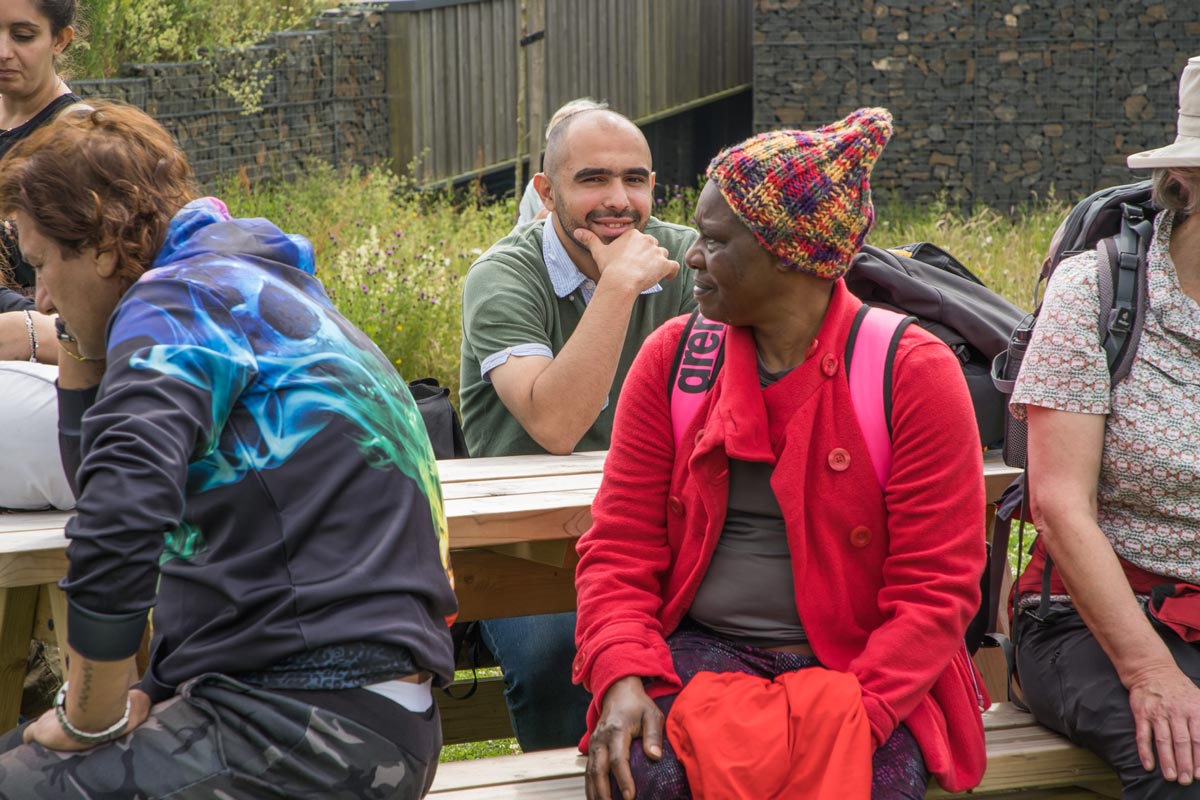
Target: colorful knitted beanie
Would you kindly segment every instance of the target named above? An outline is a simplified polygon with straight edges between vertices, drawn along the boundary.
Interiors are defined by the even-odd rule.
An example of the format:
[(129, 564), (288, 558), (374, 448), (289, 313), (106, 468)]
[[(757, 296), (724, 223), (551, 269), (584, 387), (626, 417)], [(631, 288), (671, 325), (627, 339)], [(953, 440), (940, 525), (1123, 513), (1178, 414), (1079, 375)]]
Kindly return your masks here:
[(761, 134), (720, 152), (708, 166), (707, 177), (716, 183), (730, 207), (770, 253), (779, 257), (790, 268), (828, 279), (837, 279), (847, 271), (874, 221), (869, 182), (870, 171), (892, 134), (892, 115), (884, 108), (859, 109), (841, 121), (812, 131), (782, 130)]

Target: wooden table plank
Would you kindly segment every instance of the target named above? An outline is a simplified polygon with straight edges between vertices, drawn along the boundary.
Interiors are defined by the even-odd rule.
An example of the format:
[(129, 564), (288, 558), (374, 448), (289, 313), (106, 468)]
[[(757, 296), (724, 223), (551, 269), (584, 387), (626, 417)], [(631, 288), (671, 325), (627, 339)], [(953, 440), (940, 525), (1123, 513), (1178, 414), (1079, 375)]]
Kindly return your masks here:
[[(28, 531), (55, 530), (61, 531), (72, 514), (69, 512), (47, 511), (45, 512), (24, 512), (12, 514), (0, 514), (0, 533), (5, 534)], [(4, 541), (5, 537), (0, 538), (0, 542)]]
[(591, 501), (595, 493), (592, 489), (503, 497), (480, 497), (446, 501), (445, 506), (450, 529), (450, 548), (479, 547), (550, 539), (577, 538), (591, 526)]
[(469, 481), (563, 475), (581, 473), (600, 473), (608, 451), (573, 453), (568, 456), (539, 455), (443, 460), (437, 462), (441, 484)]
[(478, 789), (453, 790), (434, 795), (440, 800), (577, 800), (584, 797), (585, 788), (582, 772), (576, 777), (554, 779), (524, 783), (490, 786)]
[(511, 756), (501, 756), (475, 760), (440, 764), (430, 794), (494, 787), (521, 781), (541, 782), (564, 778), (578, 778), (582, 788), (582, 777), (586, 760), (575, 748), (563, 748)]
[[(66, 540), (59, 531), (52, 535), (57, 537), (57, 544), (51, 544), (50, 549), (40, 549), (28, 552), (9, 553), (0, 557), (0, 589), (56, 583), (66, 575), (67, 561), (65, 550)], [(7, 537), (0, 534), (0, 542)]]
[(574, 574), (578, 558), (572, 546), (565, 551), (565, 561), (556, 567), (483, 549), (465, 549), (452, 551), (452, 562), (459, 605), (459, 620), (463, 621), (573, 611), (576, 606)]
[[(984, 716), (989, 758), (988, 771), (974, 795), (1007, 794), (1030, 787), (1045, 788), (1085, 786), (1106, 787), (1112, 785), (1113, 771), (1090, 752), (1076, 747), (1063, 737), (1037, 725), (1031, 716), (1008, 704), (996, 704)], [(444, 764), (440, 766), (431, 793), (443, 800), (473, 800), (486, 797), (505, 798), (555, 797), (555, 794), (522, 793), (579, 786), (570, 780), (581, 781), (585, 761), (573, 747), (535, 753)], [(928, 798), (952, 797), (934, 784), (930, 788)], [(526, 781), (524, 786), (511, 785)]]
[(443, 484), (442, 491), (445, 501), (481, 497), (492, 497), (543, 494), (565, 491), (589, 490), (593, 495), (598, 489), (603, 475), (599, 471), (573, 474), (454, 482)]

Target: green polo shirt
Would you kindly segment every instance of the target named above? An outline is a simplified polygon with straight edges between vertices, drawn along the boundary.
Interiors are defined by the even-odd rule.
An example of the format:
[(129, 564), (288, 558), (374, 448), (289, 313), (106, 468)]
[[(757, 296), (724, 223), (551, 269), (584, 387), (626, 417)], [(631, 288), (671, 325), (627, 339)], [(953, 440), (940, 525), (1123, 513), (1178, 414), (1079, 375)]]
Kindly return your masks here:
[[(556, 356), (574, 332), (587, 306), (580, 288), (560, 297), (556, 294), (543, 258), (543, 224), (539, 222), (518, 228), (487, 251), (469, 270), (464, 286), (460, 400), (464, 431), (472, 457), (545, 453), (505, 407), (481, 369), (483, 361), (509, 351), (517, 355), (548, 350)], [(576, 447), (577, 452), (608, 449), (617, 397), (631, 364), (646, 336), (667, 320), (695, 309), (691, 270), (683, 265), (684, 254), (698, 236), (692, 229), (650, 218), (645, 231), (659, 242), (682, 267), (675, 279), (660, 281), (661, 291), (640, 295), (635, 302), (607, 405)]]

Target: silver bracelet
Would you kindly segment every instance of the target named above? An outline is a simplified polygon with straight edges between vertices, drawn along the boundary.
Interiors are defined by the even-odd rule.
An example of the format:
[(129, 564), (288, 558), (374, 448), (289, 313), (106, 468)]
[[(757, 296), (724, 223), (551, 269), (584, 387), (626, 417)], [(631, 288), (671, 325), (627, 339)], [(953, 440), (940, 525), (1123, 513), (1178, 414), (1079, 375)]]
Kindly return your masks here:
[(31, 312), (29, 310), (25, 310), (26, 321), (31, 350), (31, 354), (29, 360), (30, 363), (36, 363), (37, 359), (38, 339)]
[(112, 725), (102, 731), (92, 732), (83, 731), (77, 728), (70, 722), (66, 712), (66, 700), (68, 689), (68, 681), (64, 681), (55, 698), (54, 705), (56, 717), (60, 725), (69, 738), (79, 743), (91, 746), (102, 744), (120, 737), (129, 722), (130, 714), (130, 700), (127, 692), (124, 714)]

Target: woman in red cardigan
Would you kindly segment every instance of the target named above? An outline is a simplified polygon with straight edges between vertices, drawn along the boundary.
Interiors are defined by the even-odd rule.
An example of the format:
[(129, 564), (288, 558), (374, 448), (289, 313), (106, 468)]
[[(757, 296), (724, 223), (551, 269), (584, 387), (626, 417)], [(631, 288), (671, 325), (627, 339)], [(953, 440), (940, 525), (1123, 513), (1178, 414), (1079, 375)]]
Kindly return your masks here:
[[(681, 690), (697, 673), (741, 673), (797, 686), (823, 673), (858, 684), (848, 714), (865, 718), (862, 761), (873, 797), (923, 797), (930, 773), (949, 791), (976, 786), (986, 766), (980, 710), (989, 702), (962, 641), (979, 600), (978, 576), (985, 560), (981, 452), (970, 399), (956, 358), (940, 341), (913, 325), (904, 329), (894, 356), (890, 416), (892, 464), (881, 486), (853, 408), (843, 362), (852, 323), (861, 304), (841, 281), (873, 221), (868, 174), (891, 134), (891, 115), (884, 109), (861, 109), (838, 123), (813, 131), (775, 131), (721, 152), (710, 165), (694, 218), (701, 237), (686, 256), (702, 315), (728, 324), (722, 368), (676, 446), (668, 390), (684, 318), (673, 320), (647, 339), (623, 388), (602, 486), (593, 507), (594, 526), (579, 541), (577, 654), (573, 676), (594, 694), (585, 739), (588, 798), (691, 798), (704, 771), (746, 770), (746, 764), (697, 763), (698, 745), (669, 715)], [(805, 730), (778, 730), (735, 719), (748, 701), (714, 725), (741, 722), (735, 748), (750, 759), (757, 796), (766, 798), (799, 764), (780, 764), (779, 742), (798, 760)], [(701, 707), (713, 697), (691, 697), (688, 712)], [(686, 755), (671, 738), (688, 735)]]

